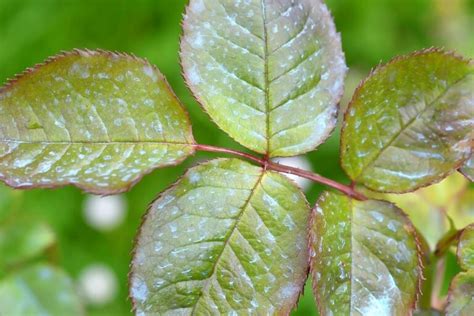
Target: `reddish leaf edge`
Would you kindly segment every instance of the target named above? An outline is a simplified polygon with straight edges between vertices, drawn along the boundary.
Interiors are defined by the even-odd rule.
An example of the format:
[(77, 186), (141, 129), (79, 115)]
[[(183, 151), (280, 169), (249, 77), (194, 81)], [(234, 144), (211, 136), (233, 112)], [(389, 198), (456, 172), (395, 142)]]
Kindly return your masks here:
[[(469, 175), (468, 173), (464, 171), (464, 165), (462, 165), (457, 171), (462, 174), (465, 178), (471, 182), (474, 182), (474, 177)], [(471, 151), (473, 151), (474, 145), (474, 139), (472, 139), (471, 142)], [(466, 160), (466, 162), (473, 158), (474, 156), (474, 152), (471, 152), (471, 156)], [(474, 138), (474, 134), (473, 132), (473, 136)]]
[[(417, 304), (422, 293), (422, 284), (425, 279), (423, 273), (425, 268), (424, 261), (424, 256), (422, 244), (418, 232), (406, 213), (394, 203), (379, 199), (371, 199), (369, 200), (384, 202), (394, 206), (397, 213), (399, 215), (403, 218), (405, 223), (404, 227), (407, 233), (413, 236), (415, 241), (418, 264), (418, 274), (415, 294), (410, 305), (411, 310), (413, 311), (417, 308)], [(322, 298), (319, 296), (319, 292), (316, 287), (316, 284), (313, 277), (314, 273), (318, 271), (315, 265), (312, 254), (312, 246), (316, 240), (316, 234), (313, 233), (313, 229), (316, 219), (317, 208), (325, 197), (333, 191), (324, 191), (319, 197), (316, 202), (315, 205), (311, 211), (310, 220), (310, 236), (309, 247), (310, 269), (310, 276), (313, 282), (312, 284), (313, 296), (315, 299), (319, 314), (323, 316), (327, 315), (321, 307)], [(352, 200), (353, 202), (354, 198), (342, 194), (338, 192), (336, 193), (346, 197)]]
[(471, 223), (465, 227), (459, 232), (457, 240), (458, 242), (456, 250), (456, 254), (457, 260), (462, 270), (465, 271), (470, 270), (462, 264), (461, 248), (460, 241), (463, 240), (464, 236), (464, 234), (469, 230), (473, 230), (474, 232), (474, 223)]
[[(145, 212), (141, 217), (141, 220), (132, 243), (132, 249), (130, 253), (131, 260), (129, 266), (129, 272), (127, 277), (128, 289), (128, 299), (131, 303), (132, 307), (132, 312), (136, 314), (136, 304), (131, 294), (132, 277), (134, 277), (133, 264), (136, 256), (138, 241), (141, 235), (144, 223), (147, 219), (153, 205), (166, 194), (170, 192), (191, 172), (193, 168), (211, 163), (217, 161), (221, 161), (233, 159), (242, 161), (248, 163), (250, 163), (239, 158), (224, 158), (220, 158), (210, 159), (197, 162), (197, 163), (190, 167), (174, 182), (161, 192), (157, 194), (155, 198), (150, 202)], [(286, 313), (278, 313), (278, 315), (288, 316), (297, 306), (299, 301), (303, 295), (305, 286), (309, 276), (310, 276), (310, 257), (308, 254), (306, 271), (300, 283), (300, 291), (295, 296), (293, 304), (291, 304)], [(268, 170), (263, 166), (255, 166), (261, 168), (263, 174), (268, 172), (278, 174), (285, 177), (298, 191), (308, 209), (312, 209), (306, 197), (301, 188), (297, 185), (295, 181), (276, 171)], [(311, 232), (311, 213), (310, 213), (308, 222), (306, 235), (307, 235), (307, 252), (309, 255), (309, 250), (311, 246), (310, 240)]]
[[(337, 127), (338, 118), (341, 110), (340, 103), (344, 94), (344, 84), (342, 85), (338, 95), (335, 97), (333, 102), (336, 107), (336, 111), (335, 111), (331, 121), (332, 128), (327, 131), (327, 135), (323, 137), (310, 148), (293, 155), (281, 156), (274, 156), (266, 150), (256, 150), (248, 148), (247, 146), (220, 128), (220, 127), (207, 111), (204, 105), (204, 102), (194, 91), (188, 77), (185, 72), (183, 60), (184, 57), (183, 46), (185, 34), (187, 27), (184, 17), (180, 23), (181, 31), (179, 39), (179, 63), (184, 83), (188, 90), (196, 101), (201, 109), (221, 132), (223, 132), (237, 143), (244, 147), (249, 149), (254, 152), (260, 154), (265, 155), (266, 158), (275, 158), (292, 157), (298, 155), (302, 155), (316, 150), (321, 145), (326, 142), (329, 137), (333, 134)], [(334, 18), (324, 1), (320, 0), (313, 0), (314, 4), (312, 5), (320, 5), (325, 14), (325, 18), (329, 19), (329, 24), (330, 32), (334, 34), (336, 38), (334, 42), (336, 44), (340, 47), (344, 63), (346, 64), (345, 52), (342, 49), (342, 44), (341, 33), (337, 32)], [(187, 16), (191, 1), (194, 0), (187, 0), (183, 17)], [(348, 72), (347, 64), (345, 71), (342, 77), (344, 83)], [(266, 135), (267, 145), (267, 149), (269, 142), (268, 135)]]
[[(379, 73), (383, 68), (399, 61), (422, 55), (438, 53), (446, 56), (450, 56), (455, 58), (470, 65), (474, 65), (474, 60), (463, 56), (452, 50), (446, 50), (441, 47), (436, 47), (432, 47), (420, 50), (404, 55), (396, 56), (386, 63), (381, 62), (370, 71), (366, 78), (359, 83), (343, 115), (341, 131), (339, 163), (344, 172), (354, 183), (358, 183), (357, 179), (353, 179), (345, 168), (342, 162), (342, 153), (345, 138), (343, 136), (347, 123), (347, 117), (350, 111), (354, 106), (355, 99), (358, 99), (362, 89), (368, 80)], [(436, 178), (429, 182), (418, 186), (412, 189), (399, 191), (391, 190), (382, 190), (361, 184), (365, 187), (373, 191), (383, 193), (403, 194), (413, 192), (440, 182), (447, 177), (460, 169), (469, 158), (469, 155), (468, 157), (460, 161), (450, 170), (440, 175)]]
[(24, 71), (17, 74), (11, 78), (6, 80), (5, 84), (0, 87), (0, 95), (7, 92), (17, 83), (27, 78), (41, 68), (64, 58), (71, 56), (76, 56), (89, 57), (95, 55), (100, 55), (108, 57), (114, 57), (129, 58), (153, 69), (157, 73), (159, 77), (166, 85), (172, 96), (176, 101), (185, 115), (186, 122), (189, 127), (188, 133), (191, 137), (193, 143), (183, 143), (178, 145), (188, 146), (193, 149), (188, 155), (181, 158), (172, 163), (165, 164), (158, 166), (153, 166), (144, 170), (134, 178), (125, 186), (114, 190), (93, 188), (83, 184), (66, 181), (61, 183), (55, 184), (25, 185), (27, 186), (15, 185), (5, 176), (0, 176), (0, 182), (2, 182), (11, 188), (20, 190), (43, 189), (55, 189), (60, 187), (71, 186), (75, 187), (86, 193), (103, 196), (115, 195), (127, 192), (138, 183), (147, 175), (157, 169), (175, 166), (179, 165), (185, 161), (188, 157), (195, 154), (195, 147), (196, 143), (192, 131), (192, 126), (189, 113), (172, 88), (166, 78), (157, 67), (145, 58), (138, 57), (132, 53), (127, 53), (115, 51), (111, 51), (100, 49), (89, 49), (85, 48), (81, 49), (76, 48), (70, 51), (62, 51), (55, 55), (48, 57), (45, 61), (38, 63), (31, 67), (27, 67)]

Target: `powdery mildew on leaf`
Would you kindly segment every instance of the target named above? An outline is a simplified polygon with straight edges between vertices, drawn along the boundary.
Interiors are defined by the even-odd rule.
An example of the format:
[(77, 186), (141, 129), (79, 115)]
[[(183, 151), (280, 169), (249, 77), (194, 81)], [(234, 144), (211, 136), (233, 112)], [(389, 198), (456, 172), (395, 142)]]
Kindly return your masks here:
[(460, 265), (462, 269), (467, 270), (474, 270), (474, 223), (465, 228), (460, 236), (457, 252), (458, 260)]
[(287, 178), (275, 172), (270, 172), (236, 159), (219, 159), (202, 164), (189, 170), (177, 184), (163, 193), (150, 207), (140, 231), (133, 260), (130, 281), (130, 293), (137, 315), (179, 314), (186, 315), (223, 314), (227, 315), (250, 314), (289, 314), (303, 288), (309, 265), (307, 250), (309, 207), (301, 191)]
[(374, 190), (397, 193), (411, 191), (438, 181), (459, 167), (470, 155), (470, 144), (474, 127), (474, 64), (451, 53), (430, 49), (405, 56), (396, 58), (387, 64), (376, 69), (357, 89), (346, 113), (341, 139), (342, 166), (351, 178)]
[(321, 315), (374, 315), (381, 316), (410, 314), (414, 307), (421, 274), (419, 253), (414, 228), (402, 211), (389, 202), (374, 200), (358, 201), (337, 193), (324, 192), (313, 212), (311, 236), (311, 266), (315, 296), (317, 300)]
[(446, 308), (446, 316), (471, 316), (474, 309), (474, 270), (470, 270), (468, 271), (459, 273), (453, 280), (451, 284), (449, 293), (448, 298), (448, 304)]
[(241, 0), (237, 1), (211, 0), (191, 0), (183, 22), (184, 34), (181, 44), (181, 56), (186, 80), (195, 96), (218, 126), (243, 145), (255, 151), (273, 156), (292, 156), (312, 150), (326, 139), (335, 126), (338, 103), (343, 91), (343, 81), (346, 69), (339, 36), (326, 6), (319, 0)]
[(72, 280), (61, 270), (45, 264), (39, 264), (17, 271), (0, 281), (0, 315), (66, 315), (70, 316), (83, 315), (83, 311)]
[(19, 76), (0, 89), (0, 176), (8, 185), (19, 188), (36, 187), (54, 187), (67, 184), (73, 184), (90, 192), (106, 194), (124, 191), (145, 174), (158, 167), (177, 164), (193, 152), (191, 127), (186, 113), (160, 72), (146, 61), (129, 55), (102, 51), (76, 50), (52, 58)]
[(471, 156), (460, 170), (461, 173), (472, 182), (474, 181), (474, 156), (472, 153)]

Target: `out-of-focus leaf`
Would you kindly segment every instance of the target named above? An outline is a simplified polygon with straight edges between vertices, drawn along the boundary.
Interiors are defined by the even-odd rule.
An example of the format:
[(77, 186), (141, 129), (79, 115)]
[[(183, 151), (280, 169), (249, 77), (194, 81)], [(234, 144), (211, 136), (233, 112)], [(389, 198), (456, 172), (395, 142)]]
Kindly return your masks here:
[(467, 270), (474, 270), (474, 224), (471, 224), (464, 229), (460, 236), (457, 253), (459, 263), (462, 269)]
[(340, 39), (328, 10), (321, 0), (285, 0), (281, 1), (265, 0), (235, 1), (191, 0), (183, 23), (184, 34), (181, 46), (181, 55), (186, 81), (194, 94), (217, 125), (241, 144), (255, 151), (273, 156), (292, 156), (312, 150), (326, 139), (336, 124), (337, 104), (343, 92), (343, 80), (346, 70)]
[(462, 272), (457, 275), (453, 280), (450, 287), (450, 291), (448, 297), (448, 304), (446, 308), (446, 316), (472, 316), (474, 309), (474, 270), (471, 270), (467, 272)]
[(460, 172), (468, 178), (471, 182), (474, 181), (474, 155), (471, 155), (471, 156), (460, 170)]
[(465, 191), (462, 192), (451, 206), (447, 210), (448, 215), (453, 221), (457, 229), (461, 229), (470, 224), (474, 222), (474, 189), (467, 184), (466, 185)]
[(286, 177), (235, 159), (219, 159), (198, 166), (189, 170), (177, 184), (162, 194), (151, 206), (139, 234), (132, 266), (130, 293), (137, 313), (141, 315), (151, 315), (171, 313), (189, 314), (288, 314), (295, 304), (303, 288), (309, 263), (307, 251), (309, 208), (302, 192)]
[(474, 190), (468, 187), (468, 182), (463, 176), (458, 173), (454, 173), (439, 183), (407, 194), (384, 194), (362, 189), (365, 194), (373, 198), (388, 200), (394, 203), (408, 214), (415, 227), (422, 233), (429, 245), (431, 250), (434, 250), (439, 240), (449, 231), (450, 227), (448, 216), (453, 222), (457, 230), (461, 229), (474, 221)]
[(433, 309), (429, 310), (417, 310), (412, 314), (415, 316), (443, 316), (443, 313), (437, 310)]
[(469, 157), (474, 118), (474, 93), (474, 63), (440, 50), (430, 49), (405, 56), (396, 58), (387, 64), (376, 69), (357, 89), (345, 116), (341, 144), (342, 166), (353, 180), (361, 183), (373, 190), (398, 193), (411, 191), (430, 184), (439, 181), (456, 169)]
[(18, 199), (18, 195), (21, 195), (21, 192), (17, 191), (14, 191), (0, 183), (0, 222), (1, 222), (12, 212), (15, 205), (16, 200)]
[(4, 269), (32, 258), (42, 253), (45, 249), (53, 244), (55, 240), (55, 235), (48, 225), (34, 220), (28, 220), (24, 219), (18, 220), (16, 216), (0, 221), (0, 272)]
[(132, 56), (104, 51), (88, 51), (75, 50), (52, 58), (8, 82), (0, 91), (0, 178), (12, 187), (54, 187), (69, 184), (73, 184), (87, 191), (98, 193), (114, 193), (126, 190), (142, 176), (155, 168), (178, 163), (193, 152), (191, 129), (187, 115), (164, 78), (157, 69), (146, 61)]
[(420, 276), (420, 258), (414, 228), (405, 214), (391, 203), (376, 200), (358, 201), (337, 193), (324, 192), (313, 212), (314, 220), (311, 232), (311, 263), (314, 291), (321, 315), (407, 315), (414, 309)]
[(44, 264), (32, 266), (11, 275), (7, 278), (0, 281), (0, 315), (16, 316), (25, 315), (35, 315), (67, 316), (82, 315), (82, 311), (80, 303), (71, 279), (62, 271), (58, 269)]

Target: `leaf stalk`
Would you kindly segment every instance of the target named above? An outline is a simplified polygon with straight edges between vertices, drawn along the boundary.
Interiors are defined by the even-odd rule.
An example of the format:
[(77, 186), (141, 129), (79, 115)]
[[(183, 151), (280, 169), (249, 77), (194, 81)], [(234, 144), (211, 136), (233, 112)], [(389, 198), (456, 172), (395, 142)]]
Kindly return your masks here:
[(208, 152), (223, 153), (238, 156), (252, 161), (260, 165), (268, 170), (271, 170), (298, 176), (333, 188), (355, 199), (363, 201), (368, 199), (364, 195), (354, 190), (354, 188), (324, 177), (318, 174), (305, 170), (273, 162), (267, 158), (263, 159), (248, 153), (243, 152), (226, 148), (208, 145), (196, 144), (194, 146), (195, 150), (200, 151)]

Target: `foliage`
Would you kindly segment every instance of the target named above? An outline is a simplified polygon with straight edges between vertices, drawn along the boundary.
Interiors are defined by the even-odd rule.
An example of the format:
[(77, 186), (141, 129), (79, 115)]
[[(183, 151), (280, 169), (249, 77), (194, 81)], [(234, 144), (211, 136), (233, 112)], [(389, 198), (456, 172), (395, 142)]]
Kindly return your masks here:
[[(414, 310), (422, 278), (422, 261), (431, 256), (408, 217), (396, 205), (370, 198), (353, 188), (357, 183), (377, 192), (405, 193), (441, 181), (459, 168), (470, 178), (471, 169), (474, 62), (441, 49), (429, 49), (398, 57), (374, 70), (357, 88), (344, 118), (341, 140), (341, 165), (355, 184), (346, 186), (316, 174), (271, 162), (270, 157), (292, 156), (308, 152), (323, 142), (334, 128), (346, 70), (340, 40), (326, 6), (320, 1), (250, 2), (215, 3), (208, 0), (191, 0), (185, 17), (181, 53), (184, 75), (191, 91), (217, 125), (239, 143), (263, 156), (195, 143), (187, 114), (160, 72), (147, 61), (130, 55), (99, 50), (76, 50), (58, 55), (12, 79), (0, 91), (0, 178), (14, 188), (53, 188), (70, 184), (92, 193), (111, 194), (125, 191), (153, 169), (179, 163), (198, 150), (235, 155), (250, 160), (254, 165), (238, 159), (216, 159), (191, 168), (181, 179), (151, 204), (137, 238), (130, 278), (130, 293), (136, 314), (173, 313), (263, 313), (288, 314), (296, 304), (311, 266), (313, 286), (321, 314), (408, 314)], [(5, 277), (0, 286), (0, 299), (23, 296), (16, 284), (24, 279), (34, 289), (41, 285), (41, 270), (54, 275), (65, 294), (71, 292), (70, 284), (48, 267), (37, 266)], [(11, 232), (1, 240), (25, 245), (3, 263), (7, 267), (39, 254), (36, 250), (50, 246), (53, 237), (47, 229), (31, 226), (37, 245), (32, 246), (30, 238), (16, 240)], [(324, 193), (312, 213), (300, 189), (278, 172), (302, 176), (341, 191)], [(472, 276), (469, 270), (454, 279), (447, 312), (460, 314), (472, 292)], [(446, 239), (430, 236), (430, 248), (441, 239), (447, 248), (459, 237), (462, 268), (473, 249), (468, 228), (461, 233), (448, 231)], [(81, 313), (72, 294), (67, 294), (68, 312), (58, 304), (50, 313)], [(23, 311), (6, 309), (8, 313), (20, 313), (36, 307), (26, 303)], [(59, 291), (54, 285), (51, 296)]]

